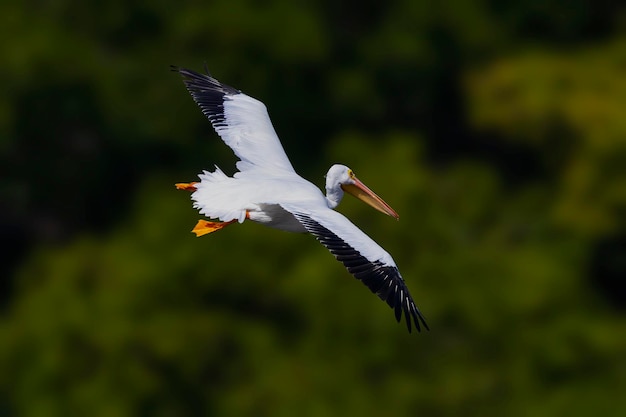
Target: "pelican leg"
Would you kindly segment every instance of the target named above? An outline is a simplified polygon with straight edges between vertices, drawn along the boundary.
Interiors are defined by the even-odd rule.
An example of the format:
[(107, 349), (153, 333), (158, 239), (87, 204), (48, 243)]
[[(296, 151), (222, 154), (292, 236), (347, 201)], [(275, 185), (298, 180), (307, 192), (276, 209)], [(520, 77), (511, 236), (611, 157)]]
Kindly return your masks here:
[(192, 182), (190, 183), (179, 183), (175, 184), (177, 190), (182, 190), (193, 192), (196, 191), (196, 187), (194, 186), (198, 183), (196, 182)]
[(198, 237), (220, 230), (229, 225), (237, 221), (236, 219), (226, 222), (211, 222), (204, 220), (199, 220), (198, 222), (192, 231)]

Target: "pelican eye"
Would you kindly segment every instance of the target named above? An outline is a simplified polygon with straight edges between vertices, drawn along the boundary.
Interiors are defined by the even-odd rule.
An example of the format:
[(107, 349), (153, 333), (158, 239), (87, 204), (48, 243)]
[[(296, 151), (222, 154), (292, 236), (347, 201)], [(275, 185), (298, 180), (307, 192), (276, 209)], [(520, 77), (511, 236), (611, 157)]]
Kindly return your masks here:
[(349, 168), (348, 173), (349, 177), (352, 179), (356, 178), (355, 177), (355, 176), (354, 172), (350, 169)]

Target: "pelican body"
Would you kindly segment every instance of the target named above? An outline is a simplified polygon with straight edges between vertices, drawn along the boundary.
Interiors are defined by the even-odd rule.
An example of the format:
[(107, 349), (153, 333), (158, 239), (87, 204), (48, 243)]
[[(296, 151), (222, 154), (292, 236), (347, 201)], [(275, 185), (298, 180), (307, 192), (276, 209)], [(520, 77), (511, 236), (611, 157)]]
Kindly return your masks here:
[(238, 171), (230, 178), (216, 166), (214, 171), (202, 171), (197, 182), (175, 184), (177, 188), (190, 191), (194, 207), (206, 217), (217, 221), (199, 220), (193, 231), (198, 237), (213, 232), (234, 223), (249, 220), (277, 229), (293, 232), (312, 234), (358, 279), (395, 310), (398, 323), (404, 313), (408, 332), (414, 327), (419, 331), (428, 327), (422, 315), (416, 306), (394, 261), (389, 254), (345, 217), (334, 210), (341, 201), (345, 193), (349, 193), (381, 212), (398, 219), (398, 215), (390, 206), (358, 179), (352, 170), (344, 165), (334, 164), (326, 175), (326, 196), (313, 184), (297, 174), (289, 161), (275, 132), (264, 104), (234, 88), (221, 83), (209, 74), (202, 74), (187, 69), (172, 67), (174, 71), (180, 73), (187, 89), (222, 140), (231, 148), (239, 159), (236, 165)]

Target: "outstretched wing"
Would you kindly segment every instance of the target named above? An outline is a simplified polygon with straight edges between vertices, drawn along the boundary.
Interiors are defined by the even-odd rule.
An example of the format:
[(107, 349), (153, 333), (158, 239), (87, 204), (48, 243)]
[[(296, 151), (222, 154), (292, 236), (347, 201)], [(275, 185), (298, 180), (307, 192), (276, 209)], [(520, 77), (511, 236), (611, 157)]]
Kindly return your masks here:
[(224, 142), (230, 147), (241, 161), (236, 165), (240, 171), (259, 169), (269, 171), (287, 173), (295, 173), (293, 168), (287, 156), (273, 127), (265, 105), (260, 101), (249, 96), (236, 89), (221, 83), (209, 74), (201, 74), (191, 70), (172, 66), (173, 70), (181, 74), (187, 89)]
[(420, 322), (428, 330), (428, 326), (423, 316), (415, 304), (399, 271), (390, 255), (375, 242), (341, 214), (333, 210), (328, 210), (307, 213), (299, 212), (298, 208), (280, 205), (292, 213), (298, 221), (326, 247), (347, 269), (354, 276), (365, 284), (371, 291), (377, 295), (395, 310), (395, 317), (399, 323), (404, 313), (408, 331), (411, 332), (413, 322), (416, 329), (421, 330)]

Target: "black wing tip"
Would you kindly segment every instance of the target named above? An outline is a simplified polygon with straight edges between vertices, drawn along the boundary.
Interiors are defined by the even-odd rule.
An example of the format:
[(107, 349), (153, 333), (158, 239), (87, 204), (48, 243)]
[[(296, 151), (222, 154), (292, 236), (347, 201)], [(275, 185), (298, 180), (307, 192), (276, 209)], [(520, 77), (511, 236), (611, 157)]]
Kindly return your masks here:
[(411, 333), (413, 327), (420, 333), (422, 327), (427, 330), (430, 330), (423, 316), (417, 307), (405, 283), (396, 267), (384, 266), (379, 265), (378, 269), (386, 277), (377, 283), (363, 279), (362, 280), (369, 288), (373, 292), (389, 305), (394, 311), (397, 322), (401, 322), (404, 314), (408, 332)]
[(183, 76), (193, 78), (213, 78), (208, 70), (207, 65), (205, 61), (204, 68), (207, 74), (202, 74), (190, 69), (171, 64), (170, 69), (171, 71), (180, 73)]
[(204, 92), (217, 92), (223, 95), (232, 95), (241, 93), (241, 91), (232, 87), (222, 83), (213, 77), (208, 69), (206, 62), (204, 64), (205, 74), (200, 73), (193, 70), (174, 65), (170, 65), (170, 70), (178, 73), (183, 77), (183, 81), (190, 92), (195, 92), (199, 93)]
[[(390, 307), (394, 309), (396, 319), (399, 324), (402, 320), (402, 315), (404, 315), (405, 320), (408, 332), (412, 333), (413, 326), (419, 333), (424, 328), (425, 330), (430, 331), (430, 329), (424, 317), (415, 304), (412, 298), (407, 292), (404, 297), (398, 294), (394, 294), (395, 296), (387, 299), (387, 302)], [(403, 290), (407, 290), (405, 286)]]
[(425, 319), (419, 310), (415, 305), (416, 304), (411, 303), (411, 309), (405, 309), (405, 318), (407, 325), (408, 332), (410, 333), (412, 332), (411, 325), (412, 321), (415, 328), (416, 328), (417, 332), (421, 332), (422, 327), (427, 331), (431, 331)]

